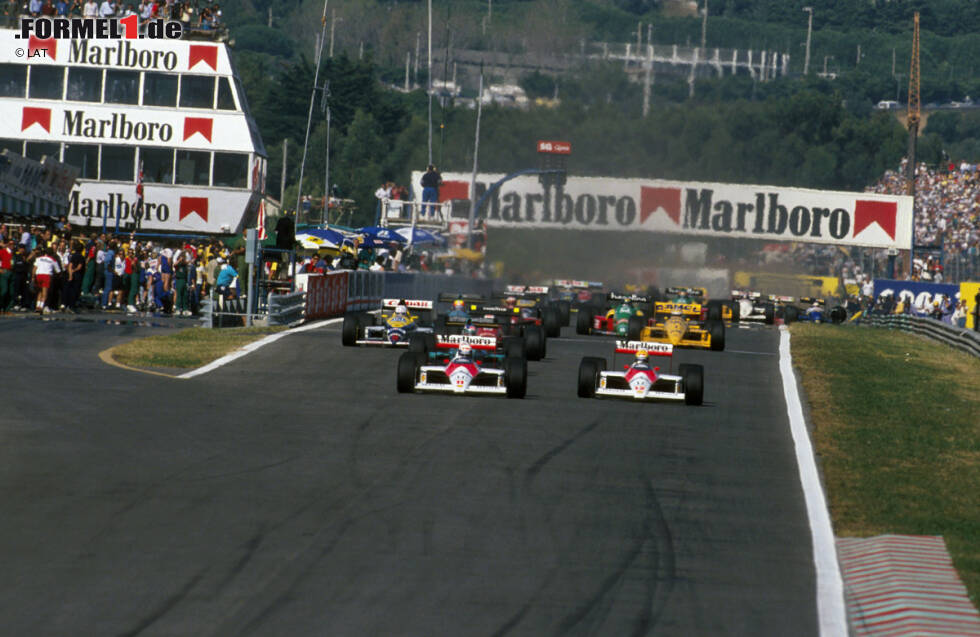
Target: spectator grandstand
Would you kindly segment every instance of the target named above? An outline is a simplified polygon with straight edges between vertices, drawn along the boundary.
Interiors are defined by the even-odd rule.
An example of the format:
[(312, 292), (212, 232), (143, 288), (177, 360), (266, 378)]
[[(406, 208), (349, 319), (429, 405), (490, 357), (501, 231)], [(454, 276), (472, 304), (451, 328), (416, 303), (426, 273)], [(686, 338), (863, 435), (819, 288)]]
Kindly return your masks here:
[[(963, 164), (950, 164), (942, 169), (932, 168), (920, 163), (916, 169), (915, 240), (918, 254), (911, 277), (937, 281), (955, 282), (980, 279), (980, 176), (975, 165)], [(903, 194), (907, 192), (906, 164), (904, 159), (897, 171), (888, 171), (868, 190), (888, 194)]]

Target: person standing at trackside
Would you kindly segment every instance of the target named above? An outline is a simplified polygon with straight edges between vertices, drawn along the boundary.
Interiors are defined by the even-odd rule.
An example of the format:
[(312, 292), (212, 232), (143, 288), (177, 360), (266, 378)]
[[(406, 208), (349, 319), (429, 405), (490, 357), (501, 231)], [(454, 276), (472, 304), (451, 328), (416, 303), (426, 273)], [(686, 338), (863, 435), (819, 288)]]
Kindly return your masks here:
[(974, 316), (974, 331), (980, 332), (980, 291), (978, 291), (974, 298), (973, 312)]
[(237, 271), (230, 264), (226, 263), (224, 258), (220, 257), (217, 260), (219, 269), (216, 274), (216, 281), (215, 285), (217, 293), (223, 298), (234, 298), (234, 285), (238, 275)]
[[(436, 216), (436, 208), (434, 204), (437, 204), (439, 200), (439, 188), (443, 181), (441, 175), (436, 169), (435, 165), (430, 164), (420, 181), (422, 188), (422, 200), (421, 215), (427, 214), (431, 216)], [(423, 204), (429, 204), (428, 206)]]
[(176, 258), (174, 269), (174, 279), (176, 294), (176, 303), (175, 314), (182, 316), (190, 316), (188, 301), (188, 283), (189, 267), (187, 261), (188, 253), (183, 251)]
[(37, 292), (35, 311), (39, 314), (52, 312), (50, 308), (46, 307), (47, 294), (51, 286), (51, 282), (54, 275), (59, 272), (61, 268), (57, 260), (52, 254), (53, 251), (49, 248), (44, 248), (34, 262), (34, 276)]
[(0, 237), (0, 314), (6, 313), (12, 298), (12, 272), (13, 254), (12, 243), (7, 237)]
[(86, 260), (83, 254), (84, 246), (79, 242), (75, 240), (67, 265), (68, 277), (65, 302), (66, 310), (70, 313), (77, 313), (76, 308), (81, 294), (82, 286), (83, 272)]
[(114, 266), (115, 256), (115, 243), (110, 240), (104, 252), (102, 268), (104, 279), (103, 290), (101, 302), (101, 309), (106, 310), (108, 308), (113, 289), (115, 270)]

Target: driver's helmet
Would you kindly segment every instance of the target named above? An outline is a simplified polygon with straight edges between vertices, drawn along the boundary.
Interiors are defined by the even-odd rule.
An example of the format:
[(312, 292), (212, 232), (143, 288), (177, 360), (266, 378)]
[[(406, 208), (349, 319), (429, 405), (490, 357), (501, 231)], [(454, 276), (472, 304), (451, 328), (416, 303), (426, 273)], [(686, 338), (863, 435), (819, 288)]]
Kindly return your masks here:
[(459, 345), (458, 354), (459, 356), (469, 358), (472, 354), (472, 346), (468, 343), (463, 343)]
[(404, 318), (407, 317), (408, 313), (407, 307), (404, 305), (400, 305), (395, 308), (394, 315), (400, 318)]
[(517, 301), (516, 297), (512, 296), (510, 296), (505, 299), (505, 304), (508, 309), (512, 309), (517, 306), (516, 305)]
[(819, 302), (815, 301), (814, 300), (811, 307), (815, 308), (819, 308), (820, 306)]
[(644, 349), (637, 349), (635, 355), (635, 364), (643, 364), (647, 363), (649, 355), (648, 351)]
[(465, 306), (465, 302), (461, 299), (457, 299), (453, 301), (453, 309), (456, 311), (463, 311)]
[(477, 335), (478, 331), (477, 327), (471, 323), (467, 323), (463, 328), (463, 333), (467, 335)]

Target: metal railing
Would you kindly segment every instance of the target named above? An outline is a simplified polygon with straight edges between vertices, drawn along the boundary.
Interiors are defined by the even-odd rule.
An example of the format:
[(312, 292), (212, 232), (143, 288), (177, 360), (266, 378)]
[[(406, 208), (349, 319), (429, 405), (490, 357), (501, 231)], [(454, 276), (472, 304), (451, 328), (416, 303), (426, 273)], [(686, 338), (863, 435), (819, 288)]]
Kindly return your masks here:
[(980, 357), (980, 333), (953, 326), (938, 320), (930, 318), (916, 317), (904, 314), (881, 315), (871, 314), (860, 318), (860, 324), (878, 327), (885, 327), (918, 334), (943, 343), (966, 353)]

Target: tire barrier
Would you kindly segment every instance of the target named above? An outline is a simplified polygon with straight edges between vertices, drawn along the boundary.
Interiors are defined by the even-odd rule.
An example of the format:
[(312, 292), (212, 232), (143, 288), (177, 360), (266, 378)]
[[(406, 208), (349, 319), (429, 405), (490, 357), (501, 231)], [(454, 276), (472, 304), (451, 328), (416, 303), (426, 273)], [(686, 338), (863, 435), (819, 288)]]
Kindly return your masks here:
[(897, 329), (922, 335), (934, 340), (941, 342), (961, 351), (980, 357), (980, 335), (963, 328), (954, 327), (936, 319), (910, 316), (905, 314), (893, 315), (872, 315), (860, 317), (859, 324)]

